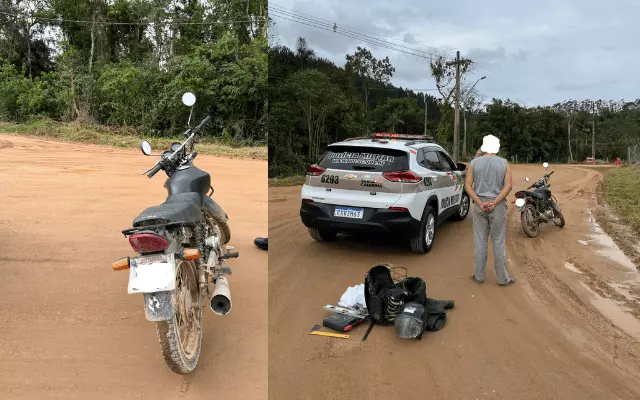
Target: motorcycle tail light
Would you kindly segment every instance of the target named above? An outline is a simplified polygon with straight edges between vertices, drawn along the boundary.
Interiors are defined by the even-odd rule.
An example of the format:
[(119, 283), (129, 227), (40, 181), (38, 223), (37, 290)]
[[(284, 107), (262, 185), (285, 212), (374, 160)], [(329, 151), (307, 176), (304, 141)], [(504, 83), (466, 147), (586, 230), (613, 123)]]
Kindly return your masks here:
[(129, 242), (134, 251), (141, 253), (146, 253), (157, 252), (165, 250), (168, 248), (169, 242), (166, 238), (160, 235), (153, 233), (140, 233), (129, 236)]

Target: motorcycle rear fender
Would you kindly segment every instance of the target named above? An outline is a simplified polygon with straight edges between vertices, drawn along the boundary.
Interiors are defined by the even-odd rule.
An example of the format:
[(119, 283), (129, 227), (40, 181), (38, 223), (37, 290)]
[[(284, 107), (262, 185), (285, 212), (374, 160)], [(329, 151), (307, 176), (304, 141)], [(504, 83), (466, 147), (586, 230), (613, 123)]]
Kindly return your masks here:
[(175, 291), (161, 291), (163, 292), (148, 293), (144, 293), (144, 305), (146, 320), (154, 322), (171, 320), (173, 316), (172, 296)]
[(224, 211), (221, 206), (218, 205), (214, 200), (209, 197), (204, 197), (204, 207), (207, 212), (218, 219), (222, 222), (226, 222), (228, 219), (228, 215)]

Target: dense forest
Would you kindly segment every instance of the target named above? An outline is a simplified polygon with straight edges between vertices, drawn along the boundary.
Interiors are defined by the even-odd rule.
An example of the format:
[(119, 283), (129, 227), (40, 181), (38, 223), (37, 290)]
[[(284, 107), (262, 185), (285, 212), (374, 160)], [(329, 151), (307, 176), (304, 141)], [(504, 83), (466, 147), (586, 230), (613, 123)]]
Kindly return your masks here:
[(205, 135), (242, 143), (267, 143), (267, 0), (211, 0), (0, 0), (0, 121), (24, 122), (36, 118), (126, 127), (143, 133), (161, 136), (172, 135), (184, 129), (189, 113), (180, 100), (183, 92), (192, 91), (198, 99), (194, 112), (196, 116), (211, 115), (214, 123), (208, 125)]
[[(427, 104), (426, 133), (450, 151), (452, 146), (454, 112), (453, 69), (444, 55), (434, 57), (429, 63), (437, 91), (424, 94), (393, 86), (390, 82), (395, 70), (387, 58), (378, 60), (368, 49), (359, 47), (351, 54), (345, 55), (345, 65), (338, 66), (328, 60), (317, 57), (304, 38), (299, 38), (295, 49), (273, 45), (269, 50), (269, 177), (280, 177), (304, 173), (305, 167), (316, 161), (322, 150), (329, 143), (376, 132), (389, 132), (423, 134), (425, 130), (425, 100)], [(462, 157), (468, 159), (481, 144), (483, 135), (492, 134), (502, 139), (501, 155), (517, 162), (537, 162), (544, 160), (555, 162), (583, 161), (592, 154), (593, 127), (595, 129), (595, 152), (598, 159), (627, 158), (627, 146), (640, 144), (640, 99), (631, 102), (602, 100), (570, 100), (550, 106), (524, 107), (508, 99), (483, 100), (472, 84), (465, 79), (463, 84), (460, 140)], [(467, 60), (462, 69), (463, 76), (473, 70), (473, 60)], [(464, 122), (466, 118), (467, 136), (464, 141)]]

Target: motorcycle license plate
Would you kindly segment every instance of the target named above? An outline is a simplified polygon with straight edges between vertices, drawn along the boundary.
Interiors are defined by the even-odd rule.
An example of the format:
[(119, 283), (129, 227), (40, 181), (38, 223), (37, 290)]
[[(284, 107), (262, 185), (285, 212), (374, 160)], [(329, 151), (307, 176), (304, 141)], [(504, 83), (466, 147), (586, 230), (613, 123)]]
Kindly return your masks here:
[(152, 293), (162, 291), (169, 291), (175, 289), (175, 258), (174, 254), (164, 255), (165, 254), (143, 257), (139, 257), (132, 259), (128, 287), (128, 294), (139, 293)]

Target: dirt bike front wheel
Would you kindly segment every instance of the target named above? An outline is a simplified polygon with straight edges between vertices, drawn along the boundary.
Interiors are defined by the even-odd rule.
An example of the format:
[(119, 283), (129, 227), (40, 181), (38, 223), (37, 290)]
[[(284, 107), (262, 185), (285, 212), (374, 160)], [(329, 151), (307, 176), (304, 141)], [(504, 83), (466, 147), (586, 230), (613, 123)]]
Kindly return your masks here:
[(166, 363), (173, 372), (180, 374), (189, 374), (196, 368), (201, 350), (202, 338), (203, 315), (200, 300), (198, 284), (193, 263), (186, 261), (178, 263), (176, 270), (176, 287), (172, 296), (173, 316), (171, 320), (165, 321), (160, 321), (156, 323), (157, 332), (163, 356)]
[(525, 233), (528, 237), (533, 238), (537, 237), (539, 233), (539, 222), (536, 216), (537, 212), (535, 207), (531, 204), (527, 204), (524, 208), (521, 213), (521, 219), (522, 227)]

